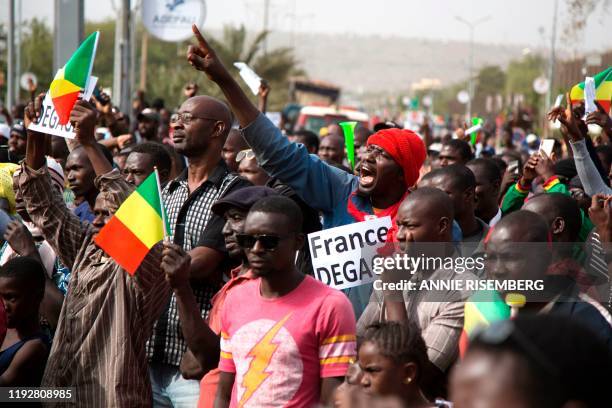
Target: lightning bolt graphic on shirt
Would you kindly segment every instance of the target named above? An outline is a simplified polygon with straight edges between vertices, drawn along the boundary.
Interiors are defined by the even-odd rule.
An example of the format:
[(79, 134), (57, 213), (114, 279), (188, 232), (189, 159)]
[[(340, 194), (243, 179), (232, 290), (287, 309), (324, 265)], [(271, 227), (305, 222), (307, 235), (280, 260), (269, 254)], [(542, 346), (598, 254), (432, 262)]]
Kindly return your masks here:
[(243, 377), (242, 386), (246, 389), (240, 400), (238, 406), (242, 407), (270, 374), (265, 371), (269, 365), (273, 355), (278, 348), (278, 344), (272, 341), (278, 332), (292, 314), (290, 313), (274, 325), (253, 348), (249, 351), (248, 356), (253, 357), (250, 363), (249, 368)]

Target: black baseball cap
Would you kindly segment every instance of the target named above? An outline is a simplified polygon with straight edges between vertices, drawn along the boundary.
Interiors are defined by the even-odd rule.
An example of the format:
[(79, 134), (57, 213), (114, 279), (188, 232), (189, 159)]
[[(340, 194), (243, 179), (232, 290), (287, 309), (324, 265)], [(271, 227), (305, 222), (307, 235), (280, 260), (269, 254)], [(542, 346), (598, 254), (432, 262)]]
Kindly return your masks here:
[(248, 211), (254, 203), (265, 197), (271, 196), (280, 195), (276, 190), (265, 186), (249, 186), (237, 190), (230, 193), (226, 196), (214, 203), (212, 207), (212, 212), (222, 217), (226, 211), (231, 208), (237, 208), (244, 211)]

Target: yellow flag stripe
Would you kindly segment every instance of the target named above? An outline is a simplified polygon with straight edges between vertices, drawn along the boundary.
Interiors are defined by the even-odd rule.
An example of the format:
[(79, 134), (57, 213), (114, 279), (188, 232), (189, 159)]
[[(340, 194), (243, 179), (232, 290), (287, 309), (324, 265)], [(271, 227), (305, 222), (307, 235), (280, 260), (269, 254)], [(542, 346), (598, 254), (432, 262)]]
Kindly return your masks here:
[(79, 92), (80, 88), (71, 82), (67, 80), (63, 79), (54, 79), (50, 85), (50, 89), (51, 97), (54, 98), (70, 93)]
[(465, 304), (464, 317), (464, 330), (469, 334), (471, 334), (475, 328), (481, 325), (486, 325), (487, 321), (478, 308), (473, 302), (469, 302)]
[(159, 215), (138, 192), (134, 192), (127, 198), (116, 213), (115, 216), (143, 242), (149, 249), (158, 242), (163, 240), (163, 225), (161, 217)]

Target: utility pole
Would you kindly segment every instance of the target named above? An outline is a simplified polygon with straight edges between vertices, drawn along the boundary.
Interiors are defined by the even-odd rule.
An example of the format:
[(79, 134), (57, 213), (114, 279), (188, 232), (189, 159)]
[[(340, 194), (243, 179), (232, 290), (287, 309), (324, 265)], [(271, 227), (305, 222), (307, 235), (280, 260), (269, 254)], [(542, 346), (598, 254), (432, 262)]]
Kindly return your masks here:
[[(266, 31), (268, 30), (269, 16), (269, 14), (270, 0), (264, 0), (264, 13), (263, 26), (263, 30)], [(263, 41), (263, 49), (264, 55), (266, 55), (268, 50), (267, 43), (267, 37), (269, 36), (266, 36)]]
[(114, 63), (112, 99), (114, 104), (119, 106), (121, 111), (125, 114), (131, 115), (131, 110), (130, 101), (131, 97), (130, 80), (130, 45), (130, 0), (123, 0), (119, 12), (119, 18), (116, 25), (115, 36), (115, 46)]
[(473, 70), (474, 48), (474, 30), (478, 25), (487, 21), (491, 18), (490, 16), (484, 17), (474, 21), (470, 22), (459, 16), (455, 16), (456, 20), (468, 26), (470, 32), (469, 37), (470, 45), (469, 68), (468, 89), (469, 99), (467, 103), (467, 121), (471, 120), (472, 114), (472, 102), (474, 95), (474, 77)]
[(15, 0), (9, 0), (9, 18), (7, 44), (8, 51), (7, 72), (6, 85), (7, 83), (6, 103), (7, 109), (11, 109), (15, 102), (15, 37)]
[(64, 65), (77, 49), (83, 40), (84, 26), (84, 0), (55, 0), (53, 51), (53, 74)]
[(558, 0), (554, 0), (554, 8), (552, 25), (551, 44), (549, 60), (548, 69), (548, 80), (549, 84), (546, 96), (546, 113), (550, 110), (552, 102), (553, 83), (554, 81), (556, 57), (555, 54), (556, 32), (557, 23), (558, 15)]
[(17, 1), (15, 10), (16, 14), (16, 26), (15, 33), (16, 31), (15, 46), (15, 61), (14, 84), (14, 93), (16, 100), (19, 100), (20, 90), (21, 64), (21, 55), (22, 33), (22, 1)]

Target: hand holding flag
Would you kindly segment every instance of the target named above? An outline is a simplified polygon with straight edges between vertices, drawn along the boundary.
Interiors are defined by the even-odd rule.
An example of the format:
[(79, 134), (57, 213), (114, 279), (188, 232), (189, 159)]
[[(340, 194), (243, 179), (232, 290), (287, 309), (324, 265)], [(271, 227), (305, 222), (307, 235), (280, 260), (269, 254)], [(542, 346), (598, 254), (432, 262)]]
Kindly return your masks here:
[(167, 236), (168, 226), (164, 208), (162, 202), (158, 171), (156, 170), (126, 199), (111, 219), (100, 231), (94, 239), (95, 243), (101, 248), (131, 275), (134, 275), (147, 254), (152, 247)]

